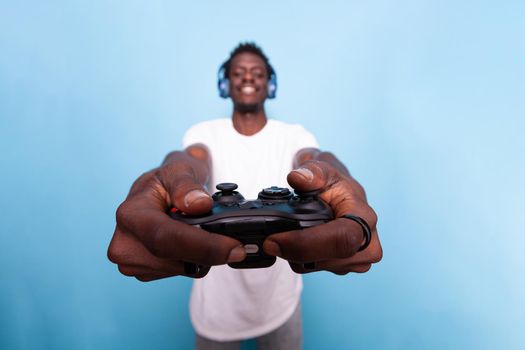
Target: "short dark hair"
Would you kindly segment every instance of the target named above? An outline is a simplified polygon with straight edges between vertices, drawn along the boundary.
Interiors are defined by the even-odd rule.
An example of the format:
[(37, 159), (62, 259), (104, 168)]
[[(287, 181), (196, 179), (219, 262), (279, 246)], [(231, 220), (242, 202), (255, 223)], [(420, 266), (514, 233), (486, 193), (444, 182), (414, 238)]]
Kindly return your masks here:
[(241, 53), (245, 53), (246, 52), (254, 54), (260, 57), (263, 61), (266, 67), (268, 75), (269, 80), (273, 74), (275, 74), (273, 67), (270, 65), (268, 57), (264, 53), (261, 48), (257, 46), (254, 42), (242, 42), (232, 50), (228, 59), (222, 64), (221, 68), (224, 68), (224, 77), (229, 78), (231, 62), (235, 56)]

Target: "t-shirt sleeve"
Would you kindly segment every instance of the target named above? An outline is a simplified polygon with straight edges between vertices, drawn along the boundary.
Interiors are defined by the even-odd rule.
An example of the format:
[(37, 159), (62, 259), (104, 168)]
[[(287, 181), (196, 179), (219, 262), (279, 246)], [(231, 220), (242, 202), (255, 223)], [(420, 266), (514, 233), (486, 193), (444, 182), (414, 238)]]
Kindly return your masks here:
[(295, 133), (296, 137), (295, 138), (294, 146), (295, 150), (295, 153), (304, 148), (319, 148), (318, 142), (317, 141), (314, 135), (307, 130), (302, 126), (301, 125), (297, 125), (296, 127), (297, 129)]
[(209, 136), (207, 131), (202, 122), (198, 124), (194, 125), (187, 130), (184, 135), (182, 139), (182, 143), (183, 149), (187, 148), (189, 146), (198, 143), (206, 144), (209, 148), (209, 140), (208, 142)]

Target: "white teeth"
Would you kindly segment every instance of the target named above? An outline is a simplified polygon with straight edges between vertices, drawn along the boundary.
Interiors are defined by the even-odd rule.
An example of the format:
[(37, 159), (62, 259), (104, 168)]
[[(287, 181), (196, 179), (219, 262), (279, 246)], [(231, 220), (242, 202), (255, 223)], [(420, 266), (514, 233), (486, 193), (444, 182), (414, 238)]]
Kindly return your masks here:
[(243, 88), (242, 86), (241, 92), (245, 94), (251, 94), (255, 93), (255, 88), (251, 86), (244, 86)]

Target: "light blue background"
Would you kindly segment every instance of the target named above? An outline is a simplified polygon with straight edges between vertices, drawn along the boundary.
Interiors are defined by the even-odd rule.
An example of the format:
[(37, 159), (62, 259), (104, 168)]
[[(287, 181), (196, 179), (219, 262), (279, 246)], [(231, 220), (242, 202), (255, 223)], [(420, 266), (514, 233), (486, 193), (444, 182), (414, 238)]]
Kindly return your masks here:
[(188, 317), (187, 304), (191, 280), (176, 278), (145, 284), (120, 275), (105, 255), (114, 226), (114, 212), (137, 175), (158, 165), (168, 151), (179, 148), (184, 130), (197, 121), (230, 116), (230, 103), (217, 98), (215, 71), (240, 40), (256, 40), (268, 54), (279, 76), (278, 99), (267, 104), (268, 114), (280, 120), (302, 123), (316, 135), (322, 148), (334, 152), (367, 189), (369, 200), (378, 213), (385, 259), (366, 274), (341, 277), (324, 272), (306, 276), (303, 298), (305, 349), (525, 349), (524, 204), (525, 5), (523, 1), (423, 1), (419, 0), (335, 1), (99, 1), (0, 1), (0, 134), (1, 158), (0, 349), (186, 349), (192, 347), (193, 333)]

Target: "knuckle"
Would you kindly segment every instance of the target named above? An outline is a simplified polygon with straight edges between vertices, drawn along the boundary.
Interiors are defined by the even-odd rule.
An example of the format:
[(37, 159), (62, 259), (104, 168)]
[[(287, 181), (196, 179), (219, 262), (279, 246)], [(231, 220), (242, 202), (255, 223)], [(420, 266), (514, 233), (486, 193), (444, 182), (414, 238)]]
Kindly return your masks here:
[(135, 276), (136, 279), (142, 282), (150, 282), (159, 278), (156, 277), (148, 276)]
[(118, 269), (121, 274), (128, 276), (135, 276), (135, 274), (133, 270), (128, 267), (124, 265), (118, 265)]
[(113, 239), (108, 248), (107, 255), (108, 259), (112, 262), (116, 264), (120, 264), (124, 263), (125, 258), (125, 254), (119, 247), (115, 242)]
[(364, 273), (370, 270), (372, 265), (370, 264), (365, 264), (367, 265), (362, 265), (354, 268), (354, 272), (360, 273)]
[(120, 260), (120, 256), (116, 250), (117, 249), (113, 248), (110, 244), (109, 250), (108, 248), (107, 256), (110, 261), (116, 264), (118, 264)]
[(155, 176), (162, 182), (171, 182), (171, 180), (178, 180), (179, 178), (190, 177), (194, 174), (192, 165), (187, 162), (170, 162), (156, 169)]
[(132, 185), (128, 195), (128, 199), (139, 193), (150, 187), (153, 182), (155, 182), (155, 170), (151, 170), (144, 173), (138, 177)]
[(367, 213), (365, 218), (368, 224), (372, 230), (376, 227), (378, 221), (378, 217), (376, 212), (374, 211), (372, 207), (368, 206), (367, 207)]
[(371, 262), (373, 263), (377, 263), (381, 261), (383, 257), (383, 251), (381, 247), (379, 247), (374, 253), (371, 257)]
[(116, 218), (117, 226), (121, 227), (125, 227), (129, 220), (132, 215), (131, 214), (131, 209), (129, 203), (129, 201), (125, 200), (117, 209), (116, 214)]

